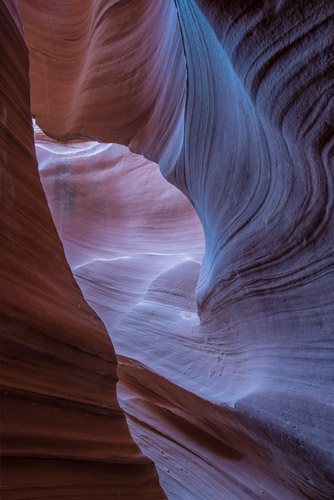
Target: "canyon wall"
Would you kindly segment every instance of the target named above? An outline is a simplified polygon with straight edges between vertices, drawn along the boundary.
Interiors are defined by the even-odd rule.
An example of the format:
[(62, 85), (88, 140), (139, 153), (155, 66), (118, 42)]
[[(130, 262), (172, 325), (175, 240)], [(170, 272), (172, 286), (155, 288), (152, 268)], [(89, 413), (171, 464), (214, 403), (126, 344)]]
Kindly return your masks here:
[(63, 248), (53, 223), (38, 173), (30, 108), (28, 51), (24, 39), (20, 17), (15, 2), (5, 1), (0, 4), (1, 46), (1, 323), (1, 499), (42, 498), (136, 498), (147, 499), (166, 498), (160, 488), (154, 465), (140, 451), (131, 438), (124, 415), (116, 399), (116, 358), (112, 344), (102, 323), (83, 298), (64, 256)]
[[(32, 111), (45, 134), (61, 141), (91, 139), (90, 143), (71, 142), (72, 153), (36, 129), (36, 144), (40, 170), (57, 229), (63, 241), (66, 255), (85, 297), (104, 322), (113, 341), (119, 361), (119, 397), (133, 435), (143, 451), (154, 460), (167, 496), (174, 499), (231, 498), (297, 498), (330, 499), (334, 496), (333, 429), (333, 287), (334, 283), (333, 224), (333, 7), (330, 2), (240, 1), (175, 0), (81, 1), (63, 4), (57, 0), (46, 3), (19, 1), (31, 60)], [(196, 210), (204, 231), (205, 253), (201, 264), (202, 241), (197, 219), (187, 203), (162, 184), (149, 159), (158, 163), (163, 176), (183, 192)], [(93, 139), (125, 146), (93, 143)]]
[(56, 0), (18, 1), (25, 26), (25, 34), (30, 53), (32, 113), (36, 116), (38, 125), (49, 135), (67, 140), (77, 138), (95, 138), (103, 142), (114, 142), (123, 144), (155, 161), (174, 162), (182, 145), (183, 131), (183, 109), (185, 97), (185, 63), (181, 38), (175, 6), (173, 0), (138, 0), (124, 1), (114, 0), (62, 2)]

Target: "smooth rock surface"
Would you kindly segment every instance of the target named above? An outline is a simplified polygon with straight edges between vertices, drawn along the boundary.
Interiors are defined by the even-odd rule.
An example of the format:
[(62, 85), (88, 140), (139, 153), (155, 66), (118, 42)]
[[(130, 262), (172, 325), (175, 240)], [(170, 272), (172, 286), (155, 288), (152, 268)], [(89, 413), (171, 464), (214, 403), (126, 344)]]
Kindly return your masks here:
[[(167, 495), (174, 499), (231, 498), (297, 498), (330, 499), (334, 497), (333, 390), (334, 259), (333, 244), (333, 3), (323, 0), (317, 2), (185, 0), (166, 1), (95, 2), (90, 12), (83, 1), (64, 6), (52, 1), (48, 9), (28, 9), (29, 1), (20, 1), (32, 62), (33, 113), (44, 131), (59, 138), (94, 137), (105, 142), (119, 142), (159, 164), (162, 174), (188, 196), (199, 216), (205, 234), (205, 255), (200, 269), (200, 233), (178, 213), (180, 242), (170, 236), (169, 210), (175, 205), (167, 199), (164, 217), (144, 216), (145, 206), (162, 215), (156, 182), (140, 191), (141, 176), (135, 172), (128, 178), (126, 150), (118, 157), (124, 168), (104, 168), (117, 157), (104, 145), (95, 145), (102, 155), (101, 172), (98, 156), (82, 176), (71, 159), (61, 167), (54, 158), (54, 152), (40, 151), (40, 167), (56, 223), (70, 261), (88, 301), (103, 319), (113, 340), (120, 362), (120, 397), (134, 436), (148, 455), (154, 459)], [(152, 241), (162, 217), (161, 245)], [(53, 184), (61, 181), (65, 192), (59, 196)], [(81, 70), (66, 71), (66, 60), (74, 69), (79, 60)], [(141, 192), (152, 192), (152, 200), (147, 204)], [(150, 260), (151, 253), (171, 253)], [(128, 213), (129, 233), (122, 215)], [(89, 32), (90, 45), (82, 43)], [(118, 54), (112, 64), (108, 56)], [(148, 72), (140, 76), (138, 66)], [(100, 184), (104, 177), (113, 181)]]
[(78, 0), (67, 2), (56, 0), (31, 2), (27, 0), (18, 0), (25, 27), (25, 35), (29, 48), (31, 68), (31, 87), (32, 110), (40, 127), (51, 136), (65, 138), (95, 138), (104, 142), (113, 142), (129, 145), (131, 149), (155, 161), (173, 163), (181, 148), (183, 136), (183, 116), (186, 82), (186, 70), (181, 37), (174, 0), (97, 0)]
[(153, 463), (143, 455), (131, 438), (124, 415), (116, 399), (116, 358), (112, 344), (100, 320), (85, 301), (73, 277), (52, 219), (38, 173), (30, 111), (28, 51), (24, 39), (20, 16), (15, 2), (5, 0), (0, 4), (1, 102), (1, 208), (0, 212), (1, 234), (1, 499), (47, 498), (86, 499), (109, 498), (150, 499), (164, 498)]

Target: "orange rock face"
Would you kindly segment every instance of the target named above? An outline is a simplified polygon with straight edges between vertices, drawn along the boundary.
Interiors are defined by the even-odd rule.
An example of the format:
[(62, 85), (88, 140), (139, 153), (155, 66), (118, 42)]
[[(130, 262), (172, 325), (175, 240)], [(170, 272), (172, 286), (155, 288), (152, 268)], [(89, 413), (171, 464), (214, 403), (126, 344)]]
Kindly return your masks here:
[[(6, 209), (0, 213), (4, 224), (3, 270), (5, 296), (3, 303), (5, 393), (7, 400), (5, 420), (6, 495), (43, 497), (48, 486), (48, 496), (161, 498), (153, 463), (144, 458), (131, 441), (115, 396), (115, 356), (102, 325), (84, 301), (71, 274), (71, 270), (87, 301), (104, 323), (118, 355), (118, 396), (136, 443), (155, 464), (164, 491), (170, 500), (247, 500), (251, 498), (332, 500), (334, 496), (333, 387), (334, 262), (333, 129), (334, 3), (326, 0), (174, 0), (19, 0), (29, 52), (32, 110), (38, 126), (35, 136), (36, 155), (48, 202), (71, 269), (67, 266), (37, 175), (28, 101), (28, 62), (16, 10), (3, 3), (4, 21), (4, 92), (2, 149), (6, 175), (2, 176)], [(157, 163), (163, 176), (187, 196), (187, 200), (159, 176)], [(15, 491), (14, 477), (19, 477), (20, 492)]]
[(37, 118), (38, 125), (50, 135), (63, 138), (90, 137), (105, 142), (114, 142), (126, 145), (142, 155), (148, 153), (154, 161), (172, 161), (182, 144), (183, 130), (183, 110), (185, 97), (186, 73), (181, 37), (174, 0), (134, 0), (123, 2), (113, 0), (92, 2), (88, 0), (61, 3), (57, 0), (32, 2), (20, 0), (19, 5), (24, 20), (25, 32), (30, 54), (32, 91), (31, 96), (33, 113)]
[(24, 41), (20, 18), (14, 2), (4, 1), (0, 6), (1, 40), (1, 214), (1, 350), (2, 406), (1, 416), (2, 490), (1, 499), (38, 498), (132, 498), (150, 499), (164, 498), (153, 464), (140, 451), (131, 439), (123, 412), (119, 407), (116, 396), (116, 361), (113, 347), (101, 321), (85, 302), (66, 261), (61, 244), (54, 226), (38, 174), (30, 112), (28, 51)]

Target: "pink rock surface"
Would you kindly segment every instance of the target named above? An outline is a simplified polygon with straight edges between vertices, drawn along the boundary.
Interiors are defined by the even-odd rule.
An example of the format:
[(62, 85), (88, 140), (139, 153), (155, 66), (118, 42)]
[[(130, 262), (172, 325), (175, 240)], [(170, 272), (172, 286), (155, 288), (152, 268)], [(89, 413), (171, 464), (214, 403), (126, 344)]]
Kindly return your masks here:
[(179, 191), (164, 180), (156, 164), (130, 152), (126, 147), (115, 144), (103, 144), (95, 142), (72, 142), (66, 145), (52, 141), (35, 126), (36, 149), (41, 177), (58, 231), (62, 239), (66, 244), (65, 249), (67, 257), (73, 268), (88, 263), (96, 259), (128, 258), (144, 254), (153, 260), (155, 256), (171, 256), (182, 254), (181, 258), (203, 256), (203, 233), (201, 225), (190, 203)]
[(333, 432), (333, 275), (333, 5), (325, 0), (308, 2), (175, 0), (78, 3), (51, 2), (43, 9), (20, 0), (30, 53), (33, 109), (38, 124), (50, 135), (60, 138), (94, 137), (106, 143), (119, 142), (159, 164), (162, 174), (188, 196), (200, 219), (205, 234), (205, 255), (201, 266), (201, 238), (197, 220), (162, 182), (152, 164), (119, 146), (70, 143), (70, 151), (38, 135), (37, 148), (44, 185), (69, 261), (87, 299), (106, 324), (119, 357), (120, 397), (134, 436), (156, 464), (167, 495), (172, 499), (293, 498), (331, 499), (334, 495)]
[[(258, 373), (265, 373), (263, 364), (259, 366), (258, 356), (248, 360), (247, 355), (235, 351), (236, 338), (231, 331), (230, 345), (223, 345), (217, 332), (217, 325), (200, 325), (194, 296), (199, 273), (203, 241), (198, 219), (185, 198), (162, 179), (155, 165), (131, 153), (123, 146), (80, 143), (61, 145), (49, 140), (36, 128), (36, 148), (42, 179), (57, 226), (65, 246), (65, 252), (86, 299), (104, 321), (118, 353), (119, 399), (127, 414), (132, 435), (140, 446), (155, 462), (165, 491), (169, 498), (215, 498), (218, 494), (228, 498), (248, 498), (255, 494), (271, 498), (302, 498), (304, 494), (291, 490), (292, 475), (281, 460), (273, 429), (269, 443), (260, 423), (248, 418), (238, 408), (247, 397), (268, 396)], [(81, 233), (89, 253), (84, 261), (72, 244), (72, 234), (80, 228), (80, 219), (84, 229)], [(307, 465), (306, 443), (300, 443)], [(128, 206), (121, 211), (125, 200), (129, 200)], [(96, 231), (100, 220), (100, 238)], [(160, 227), (161, 233), (151, 230)], [(96, 193), (96, 203), (91, 194)], [(103, 182), (108, 176), (110, 183)]]
[(52, 219), (38, 173), (30, 111), (28, 51), (24, 39), (20, 17), (15, 2), (7, 1), (0, 3), (1, 103), (1, 208), (0, 212), (1, 234), (1, 315), (0, 319), (1, 343), (1, 499), (12, 500), (32, 498), (88, 498), (132, 498), (150, 499), (164, 498), (153, 463), (143, 455), (131, 438), (124, 415), (116, 399), (116, 358), (112, 344), (102, 323), (85, 301), (66, 261), (62, 246)]
[(183, 132), (183, 112), (185, 96), (186, 70), (181, 37), (174, 0), (134, 0), (128, 1), (110, 0), (63, 2), (56, 0), (31, 2), (27, 0), (18, 0), (25, 27), (25, 35), (30, 51), (32, 112), (36, 115), (37, 122), (49, 135), (66, 138), (86, 137), (97, 138), (101, 141), (121, 143), (144, 155), (148, 154), (155, 161), (173, 162), (182, 144)]

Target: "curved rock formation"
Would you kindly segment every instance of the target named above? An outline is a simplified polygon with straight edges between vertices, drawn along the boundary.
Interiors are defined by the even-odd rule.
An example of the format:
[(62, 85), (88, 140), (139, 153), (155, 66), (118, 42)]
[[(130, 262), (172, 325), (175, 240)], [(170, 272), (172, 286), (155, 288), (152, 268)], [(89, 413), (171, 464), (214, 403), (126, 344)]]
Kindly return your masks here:
[(135, 0), (125, 1), (113, 0), (93, 2), (89, 0), (61, 3), (57, 0), (31, 2), (24, 0), (19, 0), (20, 10), (24, 20), (25, 34), (30, 53), (32, 112), (36, 115), (38, 125), (51, 136), (67, 139), (81, 137), (97, 138), (101, 141), (121, 143), (156, 161), (173, 162), (181, 147), (183, 135), (183, 112), (185, 93), (185, 64), (177, 14), (173, 0)]
[(116, 396), (116, 360), (113, 347), (101, 322), (84, 300), (68, 266), (52, 219), (38, 174), (30, 110), (28, 51), (24, 41), (20, 18), (14, 2), (5, 1), (0, 4), (1, 45), (1, 240), (1, 469), (1, 499), (42, 498), (135, 498), (148, 499), (165, 498), (159, 486), (155, 469), (151, 461), (144, 457), (132, 440), (123, 413), (118, 404)]
[[(324, 0), (306, 2), (265, 1), (175, 0), (144, 0), (61, 3), (52, 1), (45, 7), (31, 8), (29, 2), (20, 0), (30, 53), (33, 109), (38, 124), (49, 135), (59, 138), (95, 137), (103, 142), (118, 142), (158, 163), (164, 176), (186, 194), (199, 215), (205, 233), (205, 256), (200, 270), (198, 260), (200, 243), (193, 252), (185, 240), (185, 252), (163, 235), (162, 242), (172, 254), (188, 253), (192, 260), (159, 258), (149, 267), (147, 255), (160, 247), (152, 241), (158, 219), (143, 212), (140, 192), (127, 185), (127, 179), (137, 183), (141, 176), (125, 170), (132, 153), (99, 145), (78, 146), (81, 150), (97, 147), (98, 161), (79, 172), (82, 158), (59, 165), (54, 159), (56, 145), (40, 138), (40, 167), (59, 229), (73, 269), (88, 300), (108, 326), (119, 358), (120, 398), (133, 433), (147, 455), (154, 459), (169, 498), (297, 498), (330, 499), (334, 496), (333, 429), (333, 287), (334, 283), (333, 222), (333, 4)], [(125, 205), (144, 224), (143, 231), (130, 224), (132, 241), (127, 240), (123, 225)], [(106, 198), (116, 188), (104, 186), (104, 179), (129, 192), (129, 205), (119, 196), (116, 204)], [(127, 256), (138, 245), (140, 258), (102, 261)], [(74, 235), (72, 223), (83, 227), (87, 218), (88, 232)], [(113, 161), (118, 150), (126, 179)], [(110, 228), (110, 240), (94, 223)], [(64, 196), (56, 196), (56, 183), (64, 186)], [(161, 207), (159, 197), (152, 196), (152, 206)], [(90, 187), (97, 188), (92, 198)]]
[(199, 259), (203, 253), (203, 234), (201, 225), (190, 203), (178, 190), (163, 179), (156, 164), (130, 152), (126, 147), (116, 144), (103, 144), (95, 142), (73, 142), (62, 144), (49, 139), (35, 125), (35, 142), (40, 174), (58, 232), (65, 246), (65, 252), (70, 265), (75, 269), (79, 266), (91, 264), (93, 260), (107, 261), (112, 259), (144, 257), (148, 254), (150, 262), (156, 257), (163, 257), (173, 261), (171, 257)]

